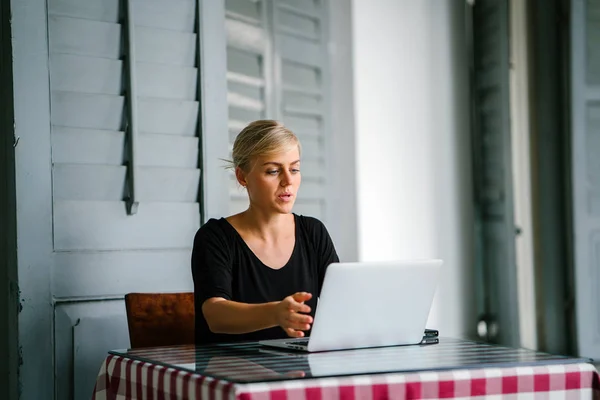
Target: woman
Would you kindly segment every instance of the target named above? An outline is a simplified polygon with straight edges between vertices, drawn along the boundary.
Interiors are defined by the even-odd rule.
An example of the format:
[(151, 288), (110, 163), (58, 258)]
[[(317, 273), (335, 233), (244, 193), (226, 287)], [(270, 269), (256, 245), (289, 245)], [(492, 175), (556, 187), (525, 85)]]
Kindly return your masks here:
[(292, 210), (301, 181), (300, 164), (301, 147), (298, 138), (282, 124), (271, 120), (260, 120), (251, 123), (241, 131), (234, 142), (232, 163), (238, 183), (247, 189), (250, 207), (245, 211), (227, 218), (211, 219), (199, 229), (195, 237), (192, 258), (192, 270), (194, 281), (196, 317), (196, 344), (291, 337), (302, 337), (309, 333), (326, 268), (330, 263), (339, 261), (332, 241), (324, 225), (317, 219), (293, 214)]

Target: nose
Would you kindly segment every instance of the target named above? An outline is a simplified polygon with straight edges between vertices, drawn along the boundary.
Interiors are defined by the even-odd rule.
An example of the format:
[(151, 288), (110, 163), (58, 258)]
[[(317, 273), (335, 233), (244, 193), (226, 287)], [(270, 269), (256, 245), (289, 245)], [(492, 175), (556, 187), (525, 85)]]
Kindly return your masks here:
[(291, 184), (292, 180), (292, 176), (290, 172), (286, 170), (282, 175), (280, 183), (282, 187), (288, 186)]

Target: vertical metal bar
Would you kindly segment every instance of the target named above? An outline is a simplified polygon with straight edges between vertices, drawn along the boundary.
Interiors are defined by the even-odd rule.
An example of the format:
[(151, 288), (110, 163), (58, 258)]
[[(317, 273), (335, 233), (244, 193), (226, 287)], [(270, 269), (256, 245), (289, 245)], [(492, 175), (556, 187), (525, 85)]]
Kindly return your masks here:
[(138, 139), (138, 128), (137, 124), (138, 120), (136, 70), (135, 31), (133, 4), (133, 0), (125, 0), (125, 23), (126, 27), (125, 38), (125, 62), (126, 66), (125, 70), (127, 86), (126, 91), (127, 117), (127, 122), (126, 133), (128, 157), (127, 180), (128, 197), (126, 202), (128, 215), (133, 215), (137, 213), (139, 202), (137, 198), (137, 183), (135, 178), (137, 174), (136, 151)]

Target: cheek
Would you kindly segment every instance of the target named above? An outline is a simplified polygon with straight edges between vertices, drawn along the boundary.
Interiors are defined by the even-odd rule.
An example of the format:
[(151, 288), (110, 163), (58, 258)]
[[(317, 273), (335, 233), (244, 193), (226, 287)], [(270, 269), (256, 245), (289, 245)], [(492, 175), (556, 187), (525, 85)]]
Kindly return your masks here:
[(292, 179), (292, 185), (297, 187), (301, 185), (300, 184), (302, 180), (302, 177), (299, 173), (298, 175), (294, 175)]
[(272, 190), (273, 187), (277, 186), (277, 182), (273, 179), (264, 178), (266, 179), (257, 178), (248, 183), (248, 191), (254, 198), (268, 196)]

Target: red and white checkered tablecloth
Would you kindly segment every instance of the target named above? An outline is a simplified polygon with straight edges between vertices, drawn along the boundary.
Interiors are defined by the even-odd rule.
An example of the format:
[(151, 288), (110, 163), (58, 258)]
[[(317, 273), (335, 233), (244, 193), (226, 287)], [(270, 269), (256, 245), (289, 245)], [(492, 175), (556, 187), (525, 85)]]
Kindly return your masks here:
[(358, 399), (419, 399), (458, 398), (547, 399), (600, 399), (600, 377), (593, 365), (588, 363), (506, 368), (465, 369), (446, 371), (400, 374), (388, 374), (333, 378), (303, 379), (262, 383), (240, 384), (219, 380), (193, 373), (109, 354), (100, 369), (93, 396), (93, 400), (146, 399), (237, 399), (243, 400)]

